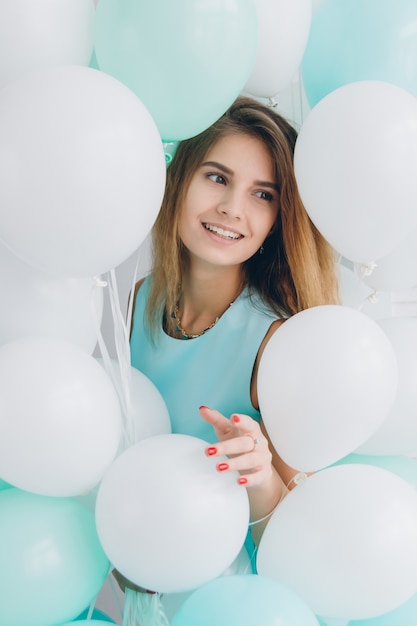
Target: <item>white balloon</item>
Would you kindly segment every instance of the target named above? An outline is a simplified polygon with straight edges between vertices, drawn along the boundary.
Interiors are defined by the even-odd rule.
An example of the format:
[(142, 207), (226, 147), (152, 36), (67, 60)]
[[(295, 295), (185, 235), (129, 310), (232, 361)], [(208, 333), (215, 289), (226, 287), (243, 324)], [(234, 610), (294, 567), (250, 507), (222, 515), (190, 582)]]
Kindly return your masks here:
[(378, 259), (390, 253), (417, 224), (416, 198), (417, 188), (417, 99), (404, 89), (390, 83), (369, 80), (350, 83), (330, 93), (311, 110), (301, 128), (295, 148), (295, 169), (301, 197), (312, 220), (323, 235), (342, 256), (355, 262), (366, 263)]
[(95, 359), (76, 346), (64, 340), (40, 337), (19, 339), (0, 347), (0, 477), (23, 490), (50, 496), (73, 496), (87, 491), (98, 483), (117, 453), (121, 434), (121, 417), (118, 397), (109, 377)]
[[(151, 380), (140, 371), (133, 367), (129, 367), (127, 371), (122, 374), (120, 366), (114, 358), (110, 362), (111, 369), (109, 373), (116, 387), (124, 397), (128, 413), (125, 417), (126, 421), (127, 436), (130, 437), (130, 445), (151, 436), (171, 433), (171, 425), (169, 413), (165, 402), (160, 392)], [(96, 360), (104, 367), (104, 362), (101, 358)]]
[(169, 593), (191, 590), (220, 575), (236, 558), (244, 543), (249, 521), (249, 508), (246, 490), (237, 485), (237, 472), (220, 473), (216, 469), (217, 458), (207, 457), (204, 452), (207, 442), (187, 435), (165, 434), (145, 439), (129, 448), (119, 456), (106, 473), (99, 487), (96, 504), (96, 521), (99, 537), (104, 550), (112, 563), (128, 580), (147, 589)]
[(363, 269), (360, 264), (356, 264), (356, 270), (358, 274), (367, 285), (378, 291), (400, 291), (409, 289), (417, 286), (417, 228), (413, 228), (393, 251), (384, 257), (380, 258), (375, 261), (375, 265), (369, 275), (363, 275)]
[(135, 437), (135, 441), (139, 441), (148, 437), (163, 434), (167, 434), (171, 432), (171, 425), (170, 418), (167, 407), (163, 398), (159, 391), (149, 378), (148, 378), (140, 371), (132, 367), (131, 374), (131, 401), (132, 411), (130, 415), (133, 425)]
[(417, 355), (417, 317), (391, 317), (378, 322), (392, 344), (397, 359), (399, 376), (398, 381), (398, 389), (394, 403), (386, 419), (374, 434), (355, 451), (359, 453), (378, 455), (391, 455), (411, 453), (417, 449)]
[(48, 336), (68, 340), (92, 354), (97, 342), (97, 330), (101, 325), (103, 310), (103, 288), (95, 287), (91, 278), (59, 278), (40, 271), (25, 263), (0, 243), (0, 291), (2, 295), (2, 304), (0, 308), (0, 345), (22, 337), (37, 336)]
[(287, 464), (302, 471), (315, 471), (331, 464), (354, 450), (374, 433), (386, 418), (394, 402), (397, 389), (398, 369), (393, 348), (385, 334), (375, 321), (359, 311), (339, 305), (322, 305), (302, 311), (286, 321), (269, 340), (261, 359), (258, 375), (258, 397), (263, 420), (274, 447)]
[(139, 441), (148, 437), (163, 434), (167, 434), (171, 432), (171, 423), (167, 407), (163, 398), (158, 390), (151, 380), (138, 370), (132, 367), (131, 372), (131, 409), (130, 418), (132, 422), (134, 437), (134, 441)]
[(118, 265), (137, 249), (149, 232), (158, 213), (164, 190), (166, 170), (164, 153), (160, 136), (151, 116), (139, 99), (124, 85), (109, 75), (88, 67), (67, 66), (37, 70), (9, 84), (0, 93), (0, 204), (2, 208), (0, 219), (0, 237), (15, 254), (41, 270), (62, 277), (92, 276), (103, 273)]
[(258, 29), (259, 35), (255, 63), (243, 90), (255, 96), (270, 97), (289, 86), (301, 62), (306, 47), (311, 24), (312, 10), (311, 0), (255, 0), (258, 22)]
[(417, 493), (413, 486), (394, 474), (376, 466), (356, 464), (331, 467), (310, 477), (289, 493), (274, 513), (265, 530), (258, 549), (257, 566), (259, 574), (270, 577), (294, 589), (309, 605), (316, 614), (348, 619), (364, 619), (385, 613), (401, 605), (417, 591), (416, 565), (417, 559)]
[(38, 68), (61, 65), (88, 65), (93, 51), (95, 8), (91, 0), (19, 0), (3, 0), (0, 4), (0, 88), (4, 87), (8, 82)]

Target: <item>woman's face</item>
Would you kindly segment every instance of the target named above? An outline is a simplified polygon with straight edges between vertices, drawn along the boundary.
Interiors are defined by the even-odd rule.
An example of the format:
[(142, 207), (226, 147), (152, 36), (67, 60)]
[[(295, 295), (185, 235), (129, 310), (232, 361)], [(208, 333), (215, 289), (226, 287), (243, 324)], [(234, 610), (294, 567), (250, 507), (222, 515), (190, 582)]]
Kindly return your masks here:
[(199, 261), (206, 264), (225, 266), (242, 264), (260, 249), (275, 223), (279, 202), (279, 195), (271, 160), (268, 150), (260, 139), (246, 134), (231, 134), (219, 139), (208, 152), (204, 160), (193, 176), (181, 210), (179, 224), (179, 234), (183, 243), (188, 250), (192, 261)]

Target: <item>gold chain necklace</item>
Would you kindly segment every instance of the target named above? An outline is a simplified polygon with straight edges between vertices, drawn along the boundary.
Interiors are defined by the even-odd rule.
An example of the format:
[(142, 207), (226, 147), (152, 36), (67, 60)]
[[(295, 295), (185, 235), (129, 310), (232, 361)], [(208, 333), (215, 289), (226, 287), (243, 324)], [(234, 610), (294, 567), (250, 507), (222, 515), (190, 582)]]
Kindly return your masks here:
[(199, 333), (193, 334), (187, 332), (183, 329), (179, 315), (179, 303), (177, 302), (171, 316), (176, 322), (176, 326), (175, 330), (181, 334), (183, 339), (185, 340), (197, 338), (203, 335), (209, 330), (215, 326), (219, 319), (218, 316), (209, 326), (205, 328)]

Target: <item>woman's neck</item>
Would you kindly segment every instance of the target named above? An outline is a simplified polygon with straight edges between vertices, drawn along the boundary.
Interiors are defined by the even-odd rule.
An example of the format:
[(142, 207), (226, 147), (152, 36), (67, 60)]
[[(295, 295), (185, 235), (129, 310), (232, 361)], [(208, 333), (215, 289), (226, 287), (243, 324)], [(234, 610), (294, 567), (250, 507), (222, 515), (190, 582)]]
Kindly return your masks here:
[(195, 272), (190, 271), (184, 278), (178, 303), (177, 315), (180, 319), (180, 329), (188, 334), (197, 334), (214, 324), (223, 314), (240, 294), (243, 287), (243, 279), (241, 271), (236, 271), (236, 268), (221, 268), (221, 271), (212, 272), (206, 271)]

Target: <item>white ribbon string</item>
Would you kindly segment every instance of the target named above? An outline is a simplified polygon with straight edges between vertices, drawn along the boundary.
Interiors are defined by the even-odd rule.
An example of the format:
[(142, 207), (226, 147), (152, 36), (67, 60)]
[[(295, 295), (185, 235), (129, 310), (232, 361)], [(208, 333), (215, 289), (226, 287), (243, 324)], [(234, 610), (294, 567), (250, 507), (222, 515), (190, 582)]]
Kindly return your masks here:
[(169, 621), (164, 611), (159, 593), (148, 593), (136, 592), (129, 588), (126, 588), (125, 595), (125, 602), (122, 626), (169, 626)]
[[(109, 288), (109, 283), (101, 278), (94, 277), (93, 281), (91, 302), (92, 314), (92, 318), (95, 329), (99, 349), (103, 362), (104, 368), (111, 379), (119, 399), (122, 415), (122, 443), (124, 444), (131, 439), (128, 426), (128, 399), (131, 396), (126, 394), (126, 389), (120, 381), (124, 378), (119, 379), (116, 374), (115, 369), (104, 339), (101, 328), (101, 318), (96, 306), (96, 300), (93, 295), (94, 289), (101, 288), (108, 288), (109, 292), (114, 290)], [(116, 345), (120, 342), (116, 336), (120, 334), (120, 330), (116, 330), (116, 322), (115, 325), (115, 339)], [(110, 301), (112, 299), (109, 293)], [(113, 314), (113, 305), (112, 307), (112, 316)], [(116, 346), (116, 353), (118, 349)]]
[(120, 600), (120, 598), (116, 589), (115, 582), (111, 573), (109, 573), (108, 578), (109, 584), (113, 594), (117, 607), (121, 617), (123, 618), (123, 612), (124, 612), (122, 604)]
[(114, 328), (114, 336), (117, 361), (120, 377), (120, 389), (119, 394), (125, 425), (125, 436), (124, 447), (128, 446), (135, 442), (135, 429), (133, 420), (131, 419), (132, 413), (131, 390), (131, 370), (130, 357), (129, 334), (127, 326), (121, 309), (116, 277), (114, 269), (109, 272), (109, 296)]

